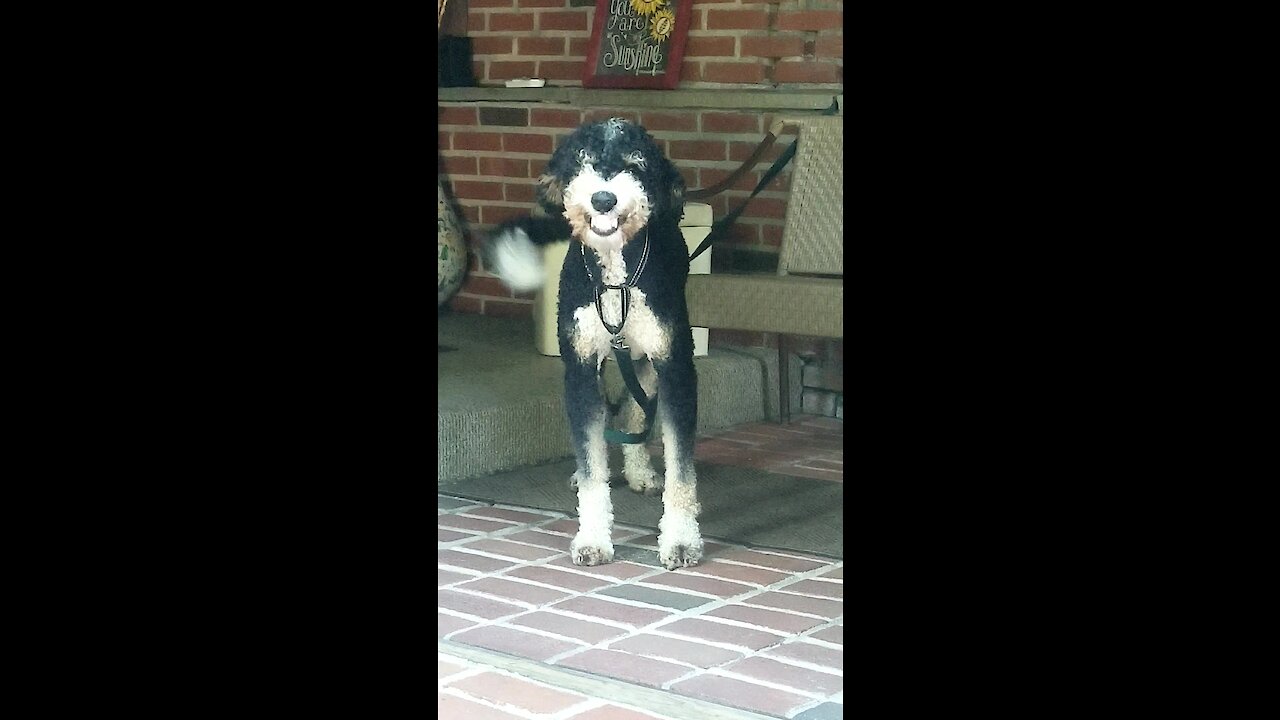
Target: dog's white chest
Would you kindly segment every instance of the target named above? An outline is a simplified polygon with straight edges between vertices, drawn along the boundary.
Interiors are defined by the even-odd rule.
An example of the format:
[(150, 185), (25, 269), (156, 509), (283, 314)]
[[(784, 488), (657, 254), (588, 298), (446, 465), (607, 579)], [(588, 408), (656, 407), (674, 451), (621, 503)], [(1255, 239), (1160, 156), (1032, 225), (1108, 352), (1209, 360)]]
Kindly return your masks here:
[[(574, 322), (572, 344), (577, 355), (584, 359), (596, 354), (600, 363), (612, 353), (613, 334), (606, 328), (600, 317), (613, 326), (622, 325), (621, 336), (635, 358), (646, 356), (653, 360), (665, 360), (670, 356), (671, 330), (657, 319), (648, 305), (645, 293), (637, 288), (631, 288), (628, 293), (630, 298), (625, 323), (622, 316), (623, 291), (619, 290), (605, 290), (601, 297), (599, 311), (593, 302), (578, 308), (573, 312)], [(605, 254), (604, 279), (606, 284), (619, 285), (626, 280), (626, 269), (619, 252)]]

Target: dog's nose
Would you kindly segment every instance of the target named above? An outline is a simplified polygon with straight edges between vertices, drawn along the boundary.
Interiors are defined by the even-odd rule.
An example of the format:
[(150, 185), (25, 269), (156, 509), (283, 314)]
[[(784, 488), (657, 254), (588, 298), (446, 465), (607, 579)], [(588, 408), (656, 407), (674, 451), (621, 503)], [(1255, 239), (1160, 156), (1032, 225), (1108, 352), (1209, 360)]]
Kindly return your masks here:
[(591, 202), (593, 207), (599, 212), (606, 212), (612, 209), (617, 203), (617, 198), (615, 194), (605, 191), (595, 192), (591, 197)]

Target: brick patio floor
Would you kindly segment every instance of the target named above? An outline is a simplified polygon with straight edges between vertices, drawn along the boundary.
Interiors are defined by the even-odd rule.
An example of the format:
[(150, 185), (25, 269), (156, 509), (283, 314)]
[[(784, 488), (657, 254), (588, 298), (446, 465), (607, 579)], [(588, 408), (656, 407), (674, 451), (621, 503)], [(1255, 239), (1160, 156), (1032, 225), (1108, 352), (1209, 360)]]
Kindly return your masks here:
[[(567, 552), (578, 522), (559, 513), (438, 496), (438, 704), (441, 718), (552, 720), (678, 720), (762, 717), (826, 720), (843, 717), (843, 561), (795, 553), (757, 550), (708, 541), (702, 564), (669, 573), (657, 563), (656, 536), (649, 529), (615, 524), (615, 562), (597, 567), (574, 567)], [(768, 423), (745, 425), (698, 439), (698, 457), (704, 462), (756, 467), (778, 473), (842, 481), (842, 420), (799, 415), (786, 427)]]

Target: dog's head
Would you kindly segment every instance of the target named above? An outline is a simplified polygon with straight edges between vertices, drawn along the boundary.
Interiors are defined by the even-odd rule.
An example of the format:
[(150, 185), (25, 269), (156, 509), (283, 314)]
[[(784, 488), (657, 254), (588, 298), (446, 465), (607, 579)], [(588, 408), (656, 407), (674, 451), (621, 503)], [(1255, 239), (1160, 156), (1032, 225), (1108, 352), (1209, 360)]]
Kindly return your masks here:
[(575, 237), (597, 251), (619, 249), (655, 220), (665, 218), (678, 222), (682, 214), (685, 186), (682, 178), (651, 136), (641, 127), (618, 118), (581, 126), (565, 139), (553, 154), (546, 171), (539, 179), (539, 199), (548, 210), (562, 213), (571, 226)]

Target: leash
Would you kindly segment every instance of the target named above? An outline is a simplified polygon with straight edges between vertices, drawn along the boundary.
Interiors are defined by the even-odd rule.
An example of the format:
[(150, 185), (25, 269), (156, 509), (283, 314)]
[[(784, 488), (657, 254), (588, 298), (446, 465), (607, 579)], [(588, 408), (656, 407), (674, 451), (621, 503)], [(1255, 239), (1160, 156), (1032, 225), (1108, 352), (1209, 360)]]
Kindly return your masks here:
[[(747, 198), (732, 211), (719, 221), (714, 223), (711, 231), (690, 256), (690, 261), (698, 257), (716, 241), (722, 237), (745, 209), (751, 200), (768, 185), (795, 156), (800, 140), (791, 143), (765, 173), (757, 185)], [(736, 175), (740, 175), (757, 160), (776, 138), (776, 133), (770, 132), (765, 139)], [(839, 111), (838, 103), (833, 100), (832, 105), (822, 112), (822, 115), (834, 115)], [(697, 197), (705, 197), (714, 193), (695, 191)]]
[[(625, 384), (644, 414), (644, 426), (640, 433), (629, 433), (607, 427), (604, 431), (605, 441), (623, 444), (642, 444), (650, 438), (656, 414), (657, 392), (651, 397), (647, 396), (636, 375), (630, 351), (621, 334), (627, 318), (630, 299), (630, 288), (635, 287), (647, 264), (650, 247), (648, 229), (645, 227), (642, 254), (631, 277), (618, 285), (605, 284), (603, 274), (598, 283), (587, 259), (585, 244), (580, 243), (583, 264), (594, 285), (595, 305), (599, 319), (612, 336), (610, 341), (614, 357), (617, 362)], [(602, 305), (603, 292), (614, 289), (621, 293), (621, 318), (617, 326), (605, 321)]]

